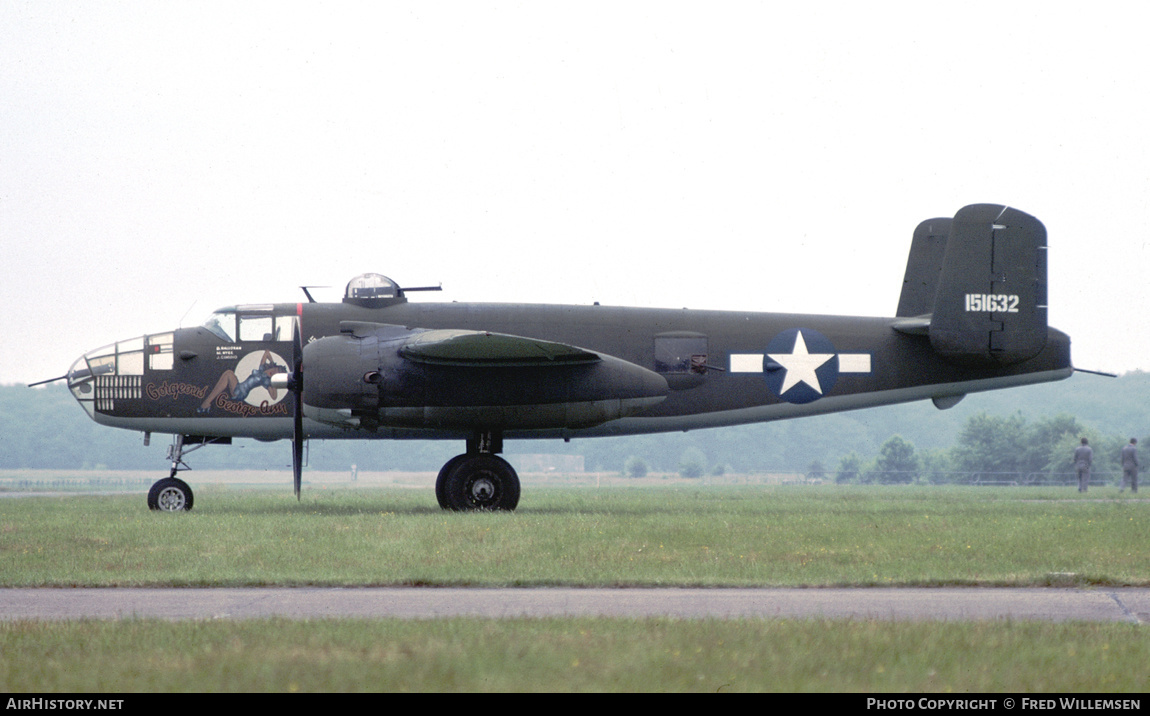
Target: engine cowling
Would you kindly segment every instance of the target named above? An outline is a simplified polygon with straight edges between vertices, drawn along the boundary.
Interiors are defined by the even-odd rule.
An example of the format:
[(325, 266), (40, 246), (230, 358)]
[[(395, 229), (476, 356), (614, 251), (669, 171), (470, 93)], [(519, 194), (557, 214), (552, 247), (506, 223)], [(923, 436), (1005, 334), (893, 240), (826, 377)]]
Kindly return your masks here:
[(661, 402), (669, 392), (666, 380), (654, 371), (618, 358), (577, 347), (518, 336), (473, 331), (416, 329), (382, 324), (348, 322), (341, 325), (341, 333), (314, 341), (303, 348), (305, 381), (303, 399), (305, 416), (323, 422), (367, 429), (383, 427), (490, 430), (585, 428), (641, 412)]

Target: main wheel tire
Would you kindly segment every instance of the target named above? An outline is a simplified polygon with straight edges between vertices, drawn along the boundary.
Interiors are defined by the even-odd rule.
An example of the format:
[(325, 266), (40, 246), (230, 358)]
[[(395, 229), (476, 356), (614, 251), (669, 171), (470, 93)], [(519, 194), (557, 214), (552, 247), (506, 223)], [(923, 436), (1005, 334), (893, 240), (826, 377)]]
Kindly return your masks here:
[(466, 453), (454, 457), (447, 462), (441, 469), (438, 474), (435, 485), (435, 493), (439, 506), (443, 509), (452, 509), (446, 493), (446, 481), (452, 470), (459, 465), (459, 463), (469, 457)]
[(149, 491), (147, 500), (148, 506), (151, 510), (174, 512), (187, 511), (192, 509), (194, 499), (192, 490), (185, 482), (177, 478), (169, 477), (160, 480), (153, 484)]
[(450, 470), (444, 481), (444, 493), (450, 509), (457, 511), (492, 510), (515, 510), (520, 496), (520, 483), (514, 468), (505, 460), (493, 454), (485, 454), (467, 455)]

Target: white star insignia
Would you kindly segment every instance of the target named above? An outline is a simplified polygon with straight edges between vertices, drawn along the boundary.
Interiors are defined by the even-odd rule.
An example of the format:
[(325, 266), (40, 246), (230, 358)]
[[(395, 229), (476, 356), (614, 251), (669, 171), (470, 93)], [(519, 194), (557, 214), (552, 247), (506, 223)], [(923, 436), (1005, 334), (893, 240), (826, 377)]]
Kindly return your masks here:
[(780, 396), (799, 383), (805, 383), (822, 396), (822, 391), (816, 371), (820, 367), (833, 358), (835, 354), (813, 354), (809, 353), (801, 331), (798, 331), (791, 354), (768, 354), (771, 359), (777, 361), (786, 371), (786, 376), (779, 392)]

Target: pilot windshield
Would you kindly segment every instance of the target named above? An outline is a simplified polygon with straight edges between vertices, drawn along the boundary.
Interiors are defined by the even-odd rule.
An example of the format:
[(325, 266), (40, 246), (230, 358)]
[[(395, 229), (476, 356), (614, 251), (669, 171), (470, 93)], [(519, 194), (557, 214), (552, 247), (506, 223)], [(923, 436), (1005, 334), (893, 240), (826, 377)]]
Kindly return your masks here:
[(226, 342), (230, 343), (235, 342), (235, 331), (236, 321), (234, 312), (220, 310), (214, 313), (204, 322), (203, 327)]

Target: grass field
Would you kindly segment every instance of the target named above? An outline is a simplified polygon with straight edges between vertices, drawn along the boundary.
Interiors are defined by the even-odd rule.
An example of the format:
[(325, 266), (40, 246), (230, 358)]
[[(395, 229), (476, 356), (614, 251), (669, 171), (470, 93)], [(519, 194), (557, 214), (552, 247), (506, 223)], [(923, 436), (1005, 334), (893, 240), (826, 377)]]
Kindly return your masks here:
[[(429, 488), (310, 489), (299, 503), (288, 491), (200, 487), (194, 511), (175, 515), (150, 513), (139, 495), (0, 499), (0, 586), (265, 585), (883, 585), (1149, 585), (1150, 559), (1145, 527), (1150, 502), (1099, 489), (1082, 498), (1069, 489), (793, 486), (712, 486), (535, 488), (527, 483), (520, 509), (513, 514), (457, 514), (440, 511)], [(1142, 692), (1150, 676), (1150, 635), (1144, 626), (1127, 624), (929, 623), (811, 620), (527, 619), (392, 620), (338, 621), (0, 623), (0, 691), (505, 691), (509, 690), (736, 691), (1069, 691)]]
[(933, 623), (850, 621), (607, 619), (452, 619), (414, 622), (398, 620), (198, 622), (167, 623), (151, 621), (0, 624), (0, 692), (115, 692), (470, 691), (775, 691), (978, 693), (1109, 692), (1143, 693), (1146, 689), (1150, 642), (1143, 627), (1130, 624), (1055, 624), (1031, 622)]
[(1144, 526), (1150, 503), (1099, 490), (1083, 499), (1067, 489), (813, 486), (653, 488), (553, 488), (526, 490), (519, 511), (501, 514), (458, 514), (439, 510), (429, 489), (311, 490), (298, 503), (289, 491), (249, 491), (215, 487), (198, 490), (195, 509), (183, 515), (149, 513), (140, 495), (84, 496), (47, 499), (6, 499), (0, 506), (0, 586), (476, 585), (644, 585), (738, 586), (915, 585), (1150, 585), (1150, 552)]

